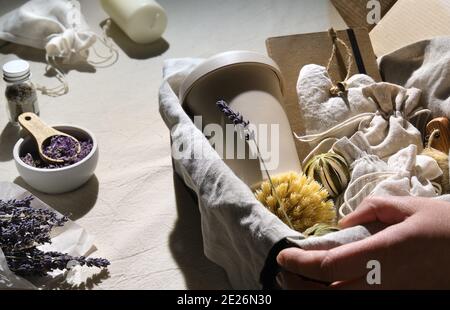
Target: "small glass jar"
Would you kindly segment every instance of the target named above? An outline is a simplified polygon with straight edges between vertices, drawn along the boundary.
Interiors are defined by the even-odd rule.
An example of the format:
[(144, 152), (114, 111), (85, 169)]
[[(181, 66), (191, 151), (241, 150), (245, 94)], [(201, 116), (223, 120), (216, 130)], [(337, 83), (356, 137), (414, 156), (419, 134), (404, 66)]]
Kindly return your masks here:
[(7, 101), (7, 112), (9, 115), (9, 119), (12, 124), (18, 125), (18, 116), (25, 112), (32, 112), (39, 115), (39, 108), (36, 89), (31, 80), (30, 64), (23, 60), (13, 60), (3, 65), (3, 78), (6, 83), (5, 94)]

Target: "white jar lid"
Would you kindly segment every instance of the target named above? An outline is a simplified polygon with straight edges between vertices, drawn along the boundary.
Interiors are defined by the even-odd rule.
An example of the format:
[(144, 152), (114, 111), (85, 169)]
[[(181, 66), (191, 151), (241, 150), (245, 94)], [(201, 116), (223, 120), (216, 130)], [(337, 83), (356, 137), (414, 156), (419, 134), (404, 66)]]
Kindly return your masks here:
[(17, 82), (26, 79), (30, 77), (30, 66), (28, 62), (23, 60), (17, 59), (19, 60), (14, 60), (10, 61), (3, 65), (3, 79), (7, 82)]
[(250, 51), (228, 51), (216, 55), (206, 60), (197, 66), (184, 80), (180, 88), (179, 95), (180, 101), (183, 105), (186, 98), (196, 83), (198, 81), (205, 77), (209, 74), (217, 72), (219, 70), (229, 67), (239, 65), (262, 65), (273, 71), (278, 78), (282, 93), (284, 92), (284, 84), (281, 72), (277, 64), (269, 57), (262, 54)]

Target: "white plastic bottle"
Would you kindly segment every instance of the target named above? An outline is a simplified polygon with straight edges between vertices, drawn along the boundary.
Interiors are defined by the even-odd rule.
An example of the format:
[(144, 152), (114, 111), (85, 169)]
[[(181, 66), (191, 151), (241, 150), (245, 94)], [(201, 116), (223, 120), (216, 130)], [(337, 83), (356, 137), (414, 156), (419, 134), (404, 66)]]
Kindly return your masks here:
[(164, 32), (167, 26), (167, 16), (165, 11), (158, 3), (153, 0), (101, 0), (102, 7), (115, 23), (127, 34), (129, 38), (137, 43), (144, 44), (153, 42), (160, 38)]

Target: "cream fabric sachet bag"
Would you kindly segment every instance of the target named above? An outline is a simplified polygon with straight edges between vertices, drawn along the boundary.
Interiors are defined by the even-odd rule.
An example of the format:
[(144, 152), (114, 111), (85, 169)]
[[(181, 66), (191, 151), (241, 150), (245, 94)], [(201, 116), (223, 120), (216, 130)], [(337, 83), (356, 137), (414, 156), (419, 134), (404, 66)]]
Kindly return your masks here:
[[(343, 137), (351, 137), (357, 132), (353, 139), (364, 145), (363, 150), (367, 149), (370, 153), (385, 159), (397, 152), (401, 148), (413, 144), (421, 147), (422, 142), (421, 134), (415, 127), (422, 128), (423, 122), (429, 118), (431, 111), (423, 109), (420, 105), (421, 90), (414, 88), (404, 88), (397, 85), (386, 83), (376, 83), (371, 77), (361, 74), (351, 76), (353, 61), (353, 52), (346, 43), (337, 37), (333, 29), (329, 29), (330, 36), (333, 40), (332, 52), (327, 67), (312, 64), (304, 66), (300, 72), (297, 84), (297, 91), (299, 106), (303, 117), (304, 137), (297, 137), (299, 141), (309, 144), (314, 150), (305, 158), (304, 164), (314, 155), (327, 152), (336, 141)], [(337, 51), (339, 43), (346, 49), (347, 56), (346, 67), (347, 74), (343, 82), (334, 83), (328, 73)]]
[[(360, 87), (353, 92), (358, 93), (359, 100), (348, 100), (346, 104), (343, 100), (337, 101), (332, 105), (327, 105), (322, 102), (317, 103), (309, 100), (299, 100), (301, 108), (311, 114), (322, 105), (321, 109), (326, 109), (327, 113), (322, 114), (321, 120), (317, 119), (314, 123), (329, 124), (338, 124), (331, 128), (323, 127), (323, 132), (297, 137), (300, 141), (309, 145), (314, 150), (305, 158), (304, 163), (308, 161), (312, 156), (329, 151), (338, 140), (344, 137), (351, 137), (351, 141), (363, 150), (382, 159), (387, 159), (401, 149), (413, 144), (417, 146), (420, 152), (422, 148), (422, 136), (419, 130), (413, 125), (423, 118), (428, 118), (431, 112), (419, 105), (421, 91), (414, 88), (408, 89), (389, 83), (372, 83), (371, 85)], [(313, 91), (324, 94), (328, 88), (328, 96), (322, 95), (322, 99), (329, 100), (333, 97), (329, 92), (329, 83), (322, 86), (311, 87)], [(305, 132), (315, 132), (320, 128), (311, 128)], [(335, 109), (348, 112), (344, 113), (332, 113)], [(348, 90), (349, 98), (357, 98), (350, 96), (352, 88)], [(319, 98), (311, 94), (309, 98)], [(310, 123), (305, 117), (306, 126)], [(304, 96), (299, 92), (299, 99)], [(340, 103), (341, 107), (334, 107)]]
[(370, 76), (360, 74), (350, 77), (346, 83), (348, 88), (346, 99), (338, 96), (333, 96), (330, 92), (333, 86), (333, 83), (326, 68), (322, 66), (312, 64), (305, 66), (301, 69), (297, 85), (297, 91), (300, 109), (302, 113), (305, 130), (306, 135), (321, 133), (339, 124), (344, 124), (353, 129), (358, 120), (351, 122), (355, 116), (362, 116), (358, 119), (364, 118), (362, 113), (373, 113), (377, 111), (377, 106), (362, 94), (362, 88), (376, 83)]
[(378, 156), (372, 155), (362, 150), (348, 139), (344, 137), (334, 145), (333, 151), (343, 156), (350, 165), (351, 175), (351, 180), (346, 190), (341, 198), (343, 202), (339, 209), (339, 216), (343, 217), (353, 212), (366, 197), (373, 196), (405, 196), (428, 197), (433, 198), (442, 194), (442, 188), (436, 183), (431, 182), (442, 176), (443, 172), (435, 160), (428, 156), (419, 155), (417, 146), (413, 144), (400, 150), (386, 161), (381, 160)]
[[(339, 210), (339, 216), (344, 216), (355, 210), (365, 197), (373, 195), (385, 195), (435, 197), (442, 192), (431, 182), (442, 175), (442, 171), (435, 160), (429, 157), (418, 155), (423, 151), (422, 133), (412, 124), (418, 122), (422, 118), (429, 118), (431, 111), (423, 108), (420, 104), (421, 90), (413, 88), (407, 89), (398, 85), (387, 83), (374, 83), (367, 86), (359, 87), (360, 101), (348, 100), (346, 106), (338, 107), (341, 111), (347, 111), (348, 120), (342, 120), (337, 116), (344, 115), (328, 110), (324, 113), (321, 123), (338, 124), (320, 133), (297, 138), (315, 148), (305, 160), (309, 160), (312, 156), (331, 151), (343, 156), (350, 168), (351, 178), (349, 185), (338, 203), (343, 202)], [(304, 110), (312, 111), (320, 106), (315, 102), (304, 100), (302, 102), (314, 107), (302, 106)], [(310, 92), (318, 92), (325, 93), (330, 84), (323, 84), (322, 88), (317, 86), (310, 88)], [(361, 106), (355, 107), (354, 103), (371, 102), (362, 111)], [(330, 105), (323, 104), (321, 109), (330, 109)], [(319, 97), (310, 94), (306, 99)], [(327, 100), (332, 94), (321, 98)], [(353, 97), (349, 88), (349, 99)], [(352, 113), (359, 110), (360, 114)]]
[[(75, 0), (31, 0), (18, 8), (0, 17), (0, 39), (10, 42), (45, 50), (47, 63), (57, 72), (57, 77), (62, 84), (57, 87), (49, 89), (43, 86), (37, 86), (46, 95), (57, 96), (67, 93), (68, 87), (63, 71), (59, 69), (55, 61), (60, 61), (63, 63), (72, 63), (80, 61), (87, 61), (91, 64), (96, 65), (109, 61), (117, 56), (117, 52), (105, 35), (102, 39), (90, 30), (81, 12), (79, 2)], [(97, 62), (88, 61), (89, 51), (97, 40), (103, 43), (109, 51), (109, 55), (103, 57), (94, 51), (101, 60)]]

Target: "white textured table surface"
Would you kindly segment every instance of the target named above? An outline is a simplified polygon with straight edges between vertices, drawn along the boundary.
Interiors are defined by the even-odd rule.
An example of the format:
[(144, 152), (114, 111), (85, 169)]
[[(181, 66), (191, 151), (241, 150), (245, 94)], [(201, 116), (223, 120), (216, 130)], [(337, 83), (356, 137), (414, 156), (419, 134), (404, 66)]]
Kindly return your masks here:
[[(265, 53), (265, 39), (270, 36), (308, 32), (323, 31), (332, 26), (338, 29), (346, 26), (328, 0), (159, 0), (168, 13), (169, 24), (163, 40), (150, 46), (137, 46), (131, 43), (116, 29), (112, 29), (112, 36), (120, 47), (119, 61), (109, 68), (78, 67), (70, 69), (68, 76), (70, 91), (67, 95), (57, 98), (39, 97), (42, 118), (50, 124), (71, 123), (88, 128), (98, 137), (101, 154), (95, 178), (79, 190), (68, 194), (53, 196), (30, 190), (49, 205), (74, 219), (96, 237), (97, 253), (111, 260), (108, 277), (101, 280), (94, 288), (113, 289), (218, 289), (230, 287), (223, 270), (206, 259), (203, 254), (199, 215), (191, 198), (173, 177), (169, 144), (169, 133), (158, 113), (158, 89), (161, 83), (162, 65), (164, 59), (177, 57), (208, 57), (223, 51), (237, 49)], [(7, 125), (4, 95), (0, 95), (0, 181), (14, 182), (29, 189), (19, 177), (12, 159), (12, 148), (18, 135), (15, 129)], [(45, 62), (43, 52), (12, 44), (0, 46), (0, 64), (17, 57), (31, 61), (34, 80), (40, 83), (54, 83), (44, 75)], [(93, 30), (100, 34), (100, 24), (108, 16), (100, 9), (99, 1), (81, 0), (82, 11)], [(0, 0), (0, 14), (25, 1)]]

